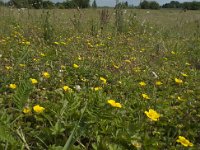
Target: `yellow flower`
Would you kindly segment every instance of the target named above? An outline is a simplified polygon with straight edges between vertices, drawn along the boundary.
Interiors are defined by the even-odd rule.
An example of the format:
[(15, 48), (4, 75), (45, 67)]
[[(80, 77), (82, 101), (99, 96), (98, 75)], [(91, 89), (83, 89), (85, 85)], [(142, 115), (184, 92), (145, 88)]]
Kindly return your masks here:
[(156, 81), (155, 85), (156, 84), (158, 86), (162, 85), (163, 83), (160, 81)]
[(33, 84), (37, 84), (38, 82), (36, 79), (32, 78), (30, 78), (31, 83)]
[(172, 55), (177, 54), (173, 51), (171, 51), (171, 54), (174, 54)]
[(55, 45), (59, 45), (59, 43), (58, 42), (54, 42)]
[(19, 64), (20, 67), (25, 67), (27, 65), (25, 64)]
[(107, 80), (105, 78), (101, 77), (100, 76), (100, 80), (105, 84), (107, 83)]
[(40, 56), (45, 57), (46, 55), (44, 53), (40, 53)]
[(81, 78), (81, 81), (85, 82), (89, 81), (87, 79), (83, 78)]
[(43, 72), (42, 74), (44, 78), (50, 78), (50, 74), (47, 72)]
[(140, 82), (139, 85), (142, 86), (146, 86), (146, 83), (144, 82)]
[(67, 92), (68, 90), (68, 92), (72, 92), (72, 89), (68, 86), (63, 86), (63, 90)]
[(30, 113), (31, 112), (31, 108), (27, 107), (26, 106), (23, 110), (23, 113), (26, 114)]
[(131, 57), (131, 60), (135, 61), (136, 59), (136, 57)]
[(92, 89), (94, 89), (94, 91), (96, 91), (102, 90), (102, 87), (96, 87)]
[(33, 61), (38, 62), (39, 60), (40, 59), (34, 58), (33, 57)]
[(175, 78), (175, 82), (178, 84), (182, 84), (183, 82), (181, 79)]
[(120, 81), (117, 82), (120, 84), (122, 84), (122, 82)]
[(63, 65), (61, 65), (61, 69), (64, 69), (67, 68)]
[(114, 68), (119, 69), (119, 66), (118, 66), (114, 64), (113, 65)]
[(133, 71), (137, 73), (140, 72), (141, 72), (141, 71), (140, 67), (137, 67), (133, 68)]
[(140, 145), (142, 144), (136, 141), (132, 140), (131, 143), (133, 146), (139, 149), (140, 149), (142, 145)]
[(10, 66), (6, 66), (4, 67), (8, 70), (12, 69), (12, 67)]
[(37, 113), (42, 113), (45, 109), (46, 108), (39, 106), (41, 105), (35, 105), (33, 108), (33, 110)]
[(25, 45), (30, 45), (30, 42), (28, 41), (22, 41), (21, 43)]
[(142, 97), (145, 99), (150, 99), (150, 97), (146, 94), (142, 94)]
[(131, 63), (131, 61), (129, 60), (123, 60), (127, 63)]
[(182, 76), (187, 77), (188, 75), (184, 73), (181, 73)]
[(154, 121), (158, 121), (158, 120), (160, 116), (161, 115), (154, 110), (153, 109), (149, 109), (149, 111), (145, 111), (145, 113), (147, 116), (148, 117), (152, 120)]
[(111, 100), (111, 99), (107, 101), (110, 105), (114, 107), (121, 108), (123, 106), (119, 103), (116, 103), (115, 100)]
[(89, 48), (93, 48), (94, 46), (89, 42), (87, 43)]
[(75, 68), (79, 68), (80, 67), (76, 64), (73, 64), (74, 69)]
[(82, 60), (81, 56), (78, 56), (78, 60)]
[(186, 101), (184, 99), (179, 96), (176, 98), (180, 101)]
[(191, 64), (187, 62), (185, 64), (186, 66), (190, 66)]
[(17, 87), (17, 85), (15, 84), (11, 84), (10, 83), (9, 88), (14, 89), (18, 88)]
[(59, 42), (63, 45), (66, 45), (66, 43), (64, 42)]
[(193, 144), (191, 142), (184, 137), (183, 136), (179, 136), (177, 140), (175, 141), (179, 143), (180, 143), (184, 146), (186, 147), (191, 146), (192, 148)]
[(26, 45), (30, 45), (30, 42), (29, 41), (25, 41), (24, 44)]

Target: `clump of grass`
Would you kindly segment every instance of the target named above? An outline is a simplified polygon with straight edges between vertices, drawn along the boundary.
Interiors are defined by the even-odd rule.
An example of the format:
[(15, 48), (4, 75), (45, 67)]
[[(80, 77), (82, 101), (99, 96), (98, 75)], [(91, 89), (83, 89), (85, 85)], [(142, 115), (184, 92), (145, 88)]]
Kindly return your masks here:
[(115, 23), (116, 31), (120, 33), (124, 31), (124, 18), (123, 9), (119, 8), (116, 8), (115, 15)]
[(81, 10), (79, 8), (78, 10), (77, 8), (76, 13), (74, 13), (73, 18), (70, 18), (71, 22), (72, 23), (75, 30), (79, 33), (81, 33), (83, 29), (82, 26), (81, 20), (82, 16)]
[(43, 25), (43, 36), (44, 40), (48, 43), (52, 43), (54, 38), (54, 31), (52, 26), (50, 22), (50, 14), (48, 10), (47, 12), (43, 12), (44, 17), (43, 20), (44, 18)]
[(110, 16), (109, 11), (108, 9), (102, 9), (100, 13), (100, 20), (101, 30), (104, 30), (104, 27), (105, 29), (108, 24), (110, 20)]

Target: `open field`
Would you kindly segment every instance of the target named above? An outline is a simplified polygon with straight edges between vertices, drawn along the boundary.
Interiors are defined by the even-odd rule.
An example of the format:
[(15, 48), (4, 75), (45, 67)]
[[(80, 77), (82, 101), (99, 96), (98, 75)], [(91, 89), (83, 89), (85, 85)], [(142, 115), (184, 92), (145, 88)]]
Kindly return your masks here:
[(186, 149), (195, 150), (200, 149), (200, 31), (200, 11), (163, 10), (118, 10), (110, 9), (106, 10), (96, 9), (72, 10), (43, 10), (11, 9), (0, 7), (0, 127), (0, 149), (11, 150), (25, 149), (32, 150), (42, 150), (46, 149), (53, 150), (140, 150), (182, 150)]

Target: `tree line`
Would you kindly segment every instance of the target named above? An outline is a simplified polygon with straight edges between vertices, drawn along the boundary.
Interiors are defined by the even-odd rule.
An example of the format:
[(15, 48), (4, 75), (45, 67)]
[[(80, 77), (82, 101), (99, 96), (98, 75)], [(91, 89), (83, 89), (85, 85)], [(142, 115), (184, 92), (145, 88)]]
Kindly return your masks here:
[[(70, 8), (78, 8), (76, 7), (83, 8), (89, 8), (90, 6), (90, 0), (67, 0), (61, 3), (62, 2), (53, 3), (52, 1), (48, 0), (11, 0), (5, 3), (0, 0), (0, 5), (16, 7), (17, 8), (32, 8), (39, 9), (44, 8), (48, 9), (55, 8), (65, 9)], [(96, 4), (96, 1), (94, 0), (93, 4), (95, 2)]]
[[(67, 0), (63, 2), (61, 2), (53, 3), (52, 1), (48, 0), (11, 0), (5, 3), (3, 0), (0, 0), (0, 5), (16, 7), (17, 8), (32, 8), (39, 9), (44, 8), (49, 9), (54, 8), (67, 9), (80, 7), (78, 8), (90, 8), (88, 7), (96, 8), (98, 7), (96, 1), (97, 0), (93, 0), (92, 4), (90, 6), (90, 0)], [(133, 6), (129, 5), (127, 1), (118, 3), (115, 6), (115, 8), (123, 8), (121, 9), (128, 8), (132, 8), (151, 9), (170, 8), (179, 9), (196, 10), (200, 10), (200, 2), (195, 1), (191, 2), (185, 2), (181, 3), (177, 1), (172, 1), (161, 6), (155, 1), (149, 1), (143, 0), (145, 1), (141, 2), (139, 6)]]
[(169, 3), (167, 3), (161, 6), (155, 1), (146, 1), (146, 0), (140, 3), (140, 8), (145, 9), (153, 9), (168, 8), (175, 8), (173, 9), (177, 8), (181, 9), (194, 10), (200, 10), (200, 2), (195, 1), (191, 2), (185, 2), (181, 3), (177, 1), (172, 1)]
[(172, 1), (169, 3), (167, 3), (162, 6), (162, 8), (179, 8), (191, 10), (200, 10), (200, 2), (195, 1), (191, 2), (185, 2), (181, 3), (177, 1)]

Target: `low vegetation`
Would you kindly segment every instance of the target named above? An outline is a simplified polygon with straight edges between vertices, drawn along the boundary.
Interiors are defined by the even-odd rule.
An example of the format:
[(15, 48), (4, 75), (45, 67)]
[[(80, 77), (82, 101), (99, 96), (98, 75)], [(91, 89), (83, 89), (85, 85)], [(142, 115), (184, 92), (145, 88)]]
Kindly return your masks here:
[(200, 148), (200, 84), (200, 59), (200, 20), (198, 11), (190, 11), (184, 12), (176, 10), (167, 11), (163, 10), (153, 10), (155, 11), (114, 9), (103, 10), (99, 9), (69, 10), (54, 10), (12, 9), (0, 7), (0, 65), (0, 149), (55, 150), (123, 150), (146, 149), (181, 150), (185, 149), (196, 150)]

